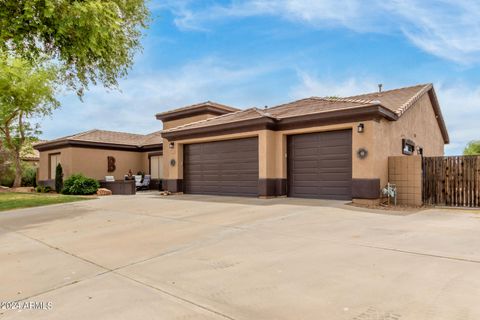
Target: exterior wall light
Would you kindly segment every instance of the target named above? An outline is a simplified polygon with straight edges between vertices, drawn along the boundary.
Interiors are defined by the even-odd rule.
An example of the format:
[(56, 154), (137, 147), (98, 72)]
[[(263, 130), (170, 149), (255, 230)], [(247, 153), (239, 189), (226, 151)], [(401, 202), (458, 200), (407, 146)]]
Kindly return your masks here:
[(368, 155), (368, 151), (364, 148), (360, 148), (359, 150), (358, 148), (357, 155), (359, 159), (365, 159)]
[(170, 142), (169, 144), (169, 148), (172, 149), (174, 148), (174, 142)]
[(357, 132), (359, 133), (363, 133), (365, 128), (364, 129), (364, 125), (363, 123), (359, 123), (357, 127)]

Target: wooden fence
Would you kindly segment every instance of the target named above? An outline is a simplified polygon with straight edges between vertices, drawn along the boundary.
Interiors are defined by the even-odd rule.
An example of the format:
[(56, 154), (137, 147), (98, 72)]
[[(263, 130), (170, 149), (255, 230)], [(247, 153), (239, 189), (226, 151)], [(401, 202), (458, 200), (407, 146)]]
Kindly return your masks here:
[(480, 156), (449, 156), (447, 157), (427, 157), (423, 158), (423, 203), (429, 205), (439, 205), (465, 207), (480, 207)]

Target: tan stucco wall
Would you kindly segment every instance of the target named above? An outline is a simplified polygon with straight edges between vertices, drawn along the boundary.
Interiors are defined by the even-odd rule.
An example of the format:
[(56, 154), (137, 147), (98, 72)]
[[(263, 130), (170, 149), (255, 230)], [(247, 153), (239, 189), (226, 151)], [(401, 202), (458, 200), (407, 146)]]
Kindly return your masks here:
[[(421, 146), (425, 156), (444, 156), (444, 140), (436, 118), (433, 109), (430, 99), (428, 95), (425, 95), (419, 100), (402, 115), (398, 121), (393, 121), (382, 120), (376, 124), (375, 132), (376, 148), (375, 156), (379, 171), (383, 173), (388, 171), (388, 156), (403, 156), (402, 151), (402, 139), (406, 138), (415, 142), (416, 146)], [(381, 174), (381, 183), (383, 187), (388, 181), (388, 174)]]
[[(101, 180), (108, 175), (113, 175), (116, 180), (122, 180), (130, 168), (135, 175), (138, 171), (149, 173), (149, 161), (148, 154), (152, 152), (138, 152), (115, 150), (110, 150), (86, 148), (73, 148), (69, 147), (56, 150), (44, 151), (40, 152), (39, 180), (48, 180), (49, 160), (49, 154), (60, 153), (61, 155), (60, 161), (63, 168), (65, 178), (74, 173), (81, 173), (89, 177)], [(113, 156), (116, 161), (116, 170), (108, 173), (107, 162), (107, 156)]]
[[(124, 175), (128, 173), (130, 168), (135, 175), (138, 171), (146, 171), (148, 170), (143, 161), (143, 154), (138, 152), (111, 150), (80, 148), (72, 148), (72, 173), (82, 173), (90, 177), (97, 179), (103, 179), (108, 175), (113, 175), (117, 181), (124, 178)], [(107, 167), (107, 156), (113, 156), (116, 161), (116, 170), (113, 172), (108, 172)]]
[(71, 175), (72, 171), (71, 172), (72, 162), (72, 157), (71, 148), (61, 148), (63, 149), (58, 149), (40, 152), (40, 159), (38, 175), (38, 180), (49, 180), (49, 155), (54, 154), (60, 154), (60, 162), (65, 176)]

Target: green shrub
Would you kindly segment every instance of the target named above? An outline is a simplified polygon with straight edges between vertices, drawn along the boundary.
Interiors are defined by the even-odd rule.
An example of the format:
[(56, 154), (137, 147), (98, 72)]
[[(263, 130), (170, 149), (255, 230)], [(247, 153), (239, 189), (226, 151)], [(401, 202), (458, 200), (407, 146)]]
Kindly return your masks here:
[(35, 188), (36, 192), (41, 193), (48, 193), (52, 190), (50, 186), (38, 186)]
[(61, 193), (63, 188), (63, 169), (60, 163), (58, 163), (56, 167), (55, 178), (55, 190), (58, 192), (56, 193)]
[(79, 195), (90, 195), (96, 193), (99, 187), (99, 182), (94, 179), (86, 177), (81, 174), (74, 174), (68, 178), (64, 181), (62, 193), (64, 194)]
[(32, 166), (25, 167), (22, 175), (22, 183), (21, 181), (22, 186), (27, 187), (36, 187), (36, 173), (37, 169), (36, 168)]

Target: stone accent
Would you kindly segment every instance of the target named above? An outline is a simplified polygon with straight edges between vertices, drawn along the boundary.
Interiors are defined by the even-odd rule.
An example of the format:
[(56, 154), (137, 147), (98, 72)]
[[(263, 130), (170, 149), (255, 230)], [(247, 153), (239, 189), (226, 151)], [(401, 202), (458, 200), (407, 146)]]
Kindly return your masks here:
[(98, 189), (96, 194), (99, 196), (105, 196), (112, 195), (112, 191), (108, 190), (110, 189), (102, 188), (100, 188)]
[(397, 188), (397, 204), (403, 205), (420, 206), (423, 204), (422, 199), (422, 156), (396, 156), (394, 157), (389, 157), (389, 164), (388, 168), (389, 174), (389, 182), (395, 184)]

